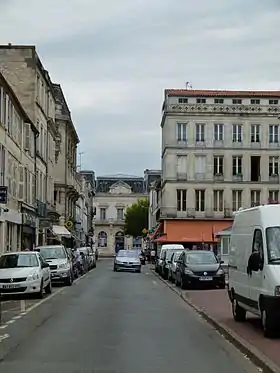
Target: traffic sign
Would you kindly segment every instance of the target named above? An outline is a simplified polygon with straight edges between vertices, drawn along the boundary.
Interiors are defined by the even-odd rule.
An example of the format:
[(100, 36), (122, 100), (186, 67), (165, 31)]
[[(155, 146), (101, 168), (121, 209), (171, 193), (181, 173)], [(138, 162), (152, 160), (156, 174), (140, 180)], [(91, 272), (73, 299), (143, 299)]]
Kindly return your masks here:
[(0, 186), (0, 204), (7, 204), (8, 194), (8, 190), (7, 186)]

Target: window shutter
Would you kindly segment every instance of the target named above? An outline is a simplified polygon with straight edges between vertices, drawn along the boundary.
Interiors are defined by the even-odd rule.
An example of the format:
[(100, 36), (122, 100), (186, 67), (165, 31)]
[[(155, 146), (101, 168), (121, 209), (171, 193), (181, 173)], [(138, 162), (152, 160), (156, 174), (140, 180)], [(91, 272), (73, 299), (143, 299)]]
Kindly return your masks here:
[(31, 133), (30, 125), (29, 123), (25, 123), (25, 150), (28, 150), (29, 152), (30, 148), (30, 131)]
[(20, 200), (24, 200), (24, 167), (21, 165), (19, 165), (19, 175), (18, 182), (19, 180), (18, 189), (18, 199)]

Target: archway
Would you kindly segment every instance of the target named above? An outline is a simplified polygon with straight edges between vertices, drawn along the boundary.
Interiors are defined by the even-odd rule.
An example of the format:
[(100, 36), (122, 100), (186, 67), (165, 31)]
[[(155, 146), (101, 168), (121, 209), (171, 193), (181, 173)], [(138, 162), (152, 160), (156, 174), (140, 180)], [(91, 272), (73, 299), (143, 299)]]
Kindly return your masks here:
[(115, 238), (115, 250), (116, 254), (119, 250), (123, 250), (124, 248), (124, 243), (125, 239), (124, 234), (122, 231), (120, 231), (116, 233)]
[(98, 247), (102, 247), (103, 248), (107, 247), (107, 233), (104, 231), (102, 231), (98, 233)]

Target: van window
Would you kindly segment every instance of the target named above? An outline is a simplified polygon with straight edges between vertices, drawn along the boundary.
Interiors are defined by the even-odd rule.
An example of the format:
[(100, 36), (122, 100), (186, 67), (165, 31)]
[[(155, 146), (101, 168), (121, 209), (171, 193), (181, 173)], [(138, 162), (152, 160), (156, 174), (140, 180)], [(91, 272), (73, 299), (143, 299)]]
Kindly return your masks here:
[(266, 229), (267, 252), (268, 258), (268, 263), (271, 262), (280, 260), (280, 226), (275, 226), (277, 227), (270, 227)]
[(259, 252), (262, 259), (264, 258), (263, 243), (262, 231), (260, 229), (256, 229), (254, 232), (254, 233), (253, 243), (252, 252)]

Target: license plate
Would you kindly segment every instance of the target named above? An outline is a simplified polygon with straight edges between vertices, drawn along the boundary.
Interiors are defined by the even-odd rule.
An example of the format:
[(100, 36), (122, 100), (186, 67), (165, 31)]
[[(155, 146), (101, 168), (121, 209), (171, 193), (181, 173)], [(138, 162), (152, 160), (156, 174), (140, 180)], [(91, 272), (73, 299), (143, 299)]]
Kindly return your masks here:
[(14, 284), (11, 284), (7, 285), (1, 285), (1, 288), (6, 289), (12, 289), (20, 287), (20, 285)]
[(211, 281), (214, 279), (212, 277), (208, 277), (204, 276), (206, 277), (200, 277), (199, 280), (202, 281)]

